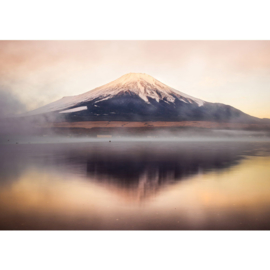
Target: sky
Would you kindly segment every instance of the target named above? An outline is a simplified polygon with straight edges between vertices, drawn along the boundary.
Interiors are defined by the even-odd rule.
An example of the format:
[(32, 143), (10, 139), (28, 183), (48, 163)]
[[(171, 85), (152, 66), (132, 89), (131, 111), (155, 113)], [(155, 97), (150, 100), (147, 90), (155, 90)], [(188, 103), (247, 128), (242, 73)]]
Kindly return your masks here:
[(127, 73), (134, 72), (149, 74), (158, 80), (182, 92), (209, 102), (215, 102), (227, 104), (253, 116), (261, 118), (270, 118), (270, 41), (167, 41), (162, 41), (0, 41), (0, 115), (25, 112), (47, 104), (66, 96), (78, 95), (110, 82)]

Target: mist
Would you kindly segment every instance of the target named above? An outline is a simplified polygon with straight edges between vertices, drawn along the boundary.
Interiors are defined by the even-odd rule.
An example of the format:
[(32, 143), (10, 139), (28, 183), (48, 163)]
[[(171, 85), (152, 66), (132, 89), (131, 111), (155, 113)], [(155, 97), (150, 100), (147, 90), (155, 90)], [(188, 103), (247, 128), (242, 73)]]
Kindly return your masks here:
[[(94, 142), (98, 143), (111, 144), (125, 142), (133, 143), (140, 142), (158, 142), (162, 143), (169, 142), (183, 143), (188, 142), (250, 142), (258, 141), (256, 142), (270, 142), (270, 131), (231, 130), (219, 130), (215, 129), (211, 130), (203, 129), (182, 129), (169, 130), (171, 129), (146, 130), (142, 131), (134, 129), (84, 129), (86, 130), (78, 129), (79, 130), (67, 128), (65, 129), (45, 128), (41, 126), (39, 121), (38, 126), (34, 121), (22, 120), (23, 121), (17, 119), (4, 125), (2, 123), (0, 135), (0, 144), (66, 144)], [(47, 119), (43, 119), (46, 123)]]
[(0, 119), (3, 118), (13, 116), (26, 111), (26, 107), (25, 104), (23, 104), (15, 94), (10, 91), (7, 90), (0, 87)]

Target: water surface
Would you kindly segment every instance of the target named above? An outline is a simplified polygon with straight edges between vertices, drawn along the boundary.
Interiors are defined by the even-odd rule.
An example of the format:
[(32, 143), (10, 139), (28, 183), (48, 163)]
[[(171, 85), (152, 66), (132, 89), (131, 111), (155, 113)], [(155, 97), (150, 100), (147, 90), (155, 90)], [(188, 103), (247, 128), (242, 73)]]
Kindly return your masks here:
[(124, 142), (103, 140), (77, 143), (17, 144), (0, 144), (0, 229), (17, 230), (32, 229), (129, 229), (143, 230), (156, 229), (270, 229), (270, 142), (194, 141), (129, 141)]

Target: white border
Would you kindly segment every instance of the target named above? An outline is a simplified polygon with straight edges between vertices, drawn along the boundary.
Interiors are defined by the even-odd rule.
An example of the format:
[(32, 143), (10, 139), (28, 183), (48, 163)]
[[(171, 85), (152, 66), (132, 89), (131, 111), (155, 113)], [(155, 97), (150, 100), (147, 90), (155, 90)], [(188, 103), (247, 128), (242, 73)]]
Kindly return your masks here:
[[(0, 18), (0, 39), (5, 40), (68, 40), (72, 39), (89, 40), (210, 40), (240, 40), (269, 39), (269, 8), (266, 1), (208, 1), (152, 1), (141, 0), (133, 1), (102, 1), (58, 1), (54, 0), (40, 1), (27, 0), (21, 1), (9, 0), (1, 3)], [(66, 269), (173, 269), (269, 269), (268, 248), (270, 232), (200, 232), (186, 231), (178, 232), (174, 231), (158, 232), (84, 232), (9, 232), (1, 231), (0, 236), (0, 252), (1, 256), (0, 265), (1, 269)]]
[(169, 0), (165, 1), (143, 0), (130, 1), (120, 0), (111, 1), (107, 0), (92, 1), (80, 0), (75, 1), (53, 0), (42, 1), (26, 0), (9, 0), (1, 3), (0, 20), (0, 39), (8, 39), (60, 40), (68, 40), (72, 39), (87, 40), (165, 40), (220, 40), (224, 39), (229, 40), (269, 39), (269, 2), (260, 0), (254, 1), (232, 0), (223, 1), (209, 0), (195, 0), (183, 1)]

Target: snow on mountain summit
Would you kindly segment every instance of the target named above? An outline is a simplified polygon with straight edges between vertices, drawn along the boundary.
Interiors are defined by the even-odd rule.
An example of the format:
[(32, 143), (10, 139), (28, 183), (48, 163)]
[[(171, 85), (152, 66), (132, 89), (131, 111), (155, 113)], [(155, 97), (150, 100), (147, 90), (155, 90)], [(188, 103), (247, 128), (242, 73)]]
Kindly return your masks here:
[(177, 99), (185, 103), (197, 105), (199, 107), (204, 105), (205, 101), (198, 99), (188, 95), (168, 86), (157, 80), (151, 76), (143, 73), (128, 73), (113, 81), (100, 87), (94, 89), (82, 94), (74, 96), (65, 97), (28, 113), (28, 115), (39, 114), (51, 112), (56, 111), (60, 111), (72, 108), (79, 106), (83, 106), (84, 103), (92, 101), (97, 104), (102, 101), (110, 99), (118, 95), (125, 93), (132, 93), (140, 97), (145, 103), (150, 104), (151, 99), (157, 102), (163, 101), (169, 104), (173, 104), (176, 98)]
[(115, 95), (121, 92), (130, 91), (136, 94), (147, 103), (149, 103), (149, 98), (155, 99), (158, 103), (161, 99), (169, 102), (175, 102), (175, 94), (181, 100), (185, 102), (194, 102), (198, 104), (198, 106), (202, 106), (204, 103), (204, 101), (190, 96), (174, 89), (162, 83), (151, 76), (147, 74), (141, 73), (128, 73), (114, 81), (101, 87), (95, 89), (84, 94), (86, 95), (89, 93), (96, 91), (102, 95), (106, 96)]

